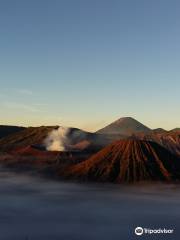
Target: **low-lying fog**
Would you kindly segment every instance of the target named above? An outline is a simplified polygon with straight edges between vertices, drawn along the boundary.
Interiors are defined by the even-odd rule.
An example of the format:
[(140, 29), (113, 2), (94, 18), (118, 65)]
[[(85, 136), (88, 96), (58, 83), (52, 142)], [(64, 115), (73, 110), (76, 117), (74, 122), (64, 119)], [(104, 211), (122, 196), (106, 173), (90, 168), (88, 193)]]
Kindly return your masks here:
[[(128, 240), (141, 238), (154, 239), (179, 239), (180, 235), (180, 186), (171, 184), (151, 184), (145, 185), (141, 184), (128, 186), (129, 185), (87, 184), (83, 184), (64, 182), (59, 182), (42, 179), (36, 177), (13, 173), (0, 169), (0, 239), (3, 240), (97, 240)], [(174, 234), (158, 235), (143, 235), (144, 237), (135, 236), (134, 228), (138, 226), (152, 228), (167, 228), (174, 229)]]

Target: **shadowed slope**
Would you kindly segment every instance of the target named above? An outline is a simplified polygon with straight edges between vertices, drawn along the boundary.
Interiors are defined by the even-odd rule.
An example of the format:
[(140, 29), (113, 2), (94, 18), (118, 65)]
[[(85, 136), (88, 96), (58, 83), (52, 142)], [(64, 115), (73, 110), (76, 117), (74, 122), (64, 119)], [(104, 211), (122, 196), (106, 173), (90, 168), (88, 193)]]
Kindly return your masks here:
[(85, 180), (99, 181), (120, 182), (129, 182), (145, 180), (168, 180), (175, 179), (179, 177), (180, 169), (180, 159), (172, 154), (167, 150), (155, 143), (151, 142), (136, 140), (120, 140), (108, 146), (87, 160), (83, 162), (71, 167), (65, 172), (65, 176)]
[(0, 139), (7, 136), (12, 134), (17, 133), (25, 129), (24, 127), (12, 126), (4, 125), (0, 125)]

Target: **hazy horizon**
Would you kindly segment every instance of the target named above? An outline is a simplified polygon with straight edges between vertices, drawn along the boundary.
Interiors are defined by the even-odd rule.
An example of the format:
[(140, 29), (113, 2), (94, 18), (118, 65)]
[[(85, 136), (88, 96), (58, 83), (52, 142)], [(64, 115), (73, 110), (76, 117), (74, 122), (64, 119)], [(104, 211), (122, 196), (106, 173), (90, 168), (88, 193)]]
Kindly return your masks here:
[(1, 35), (0, 44), (1, 57), (0, 62), (0, 77), (1, 81), (0, 98), (0, 105), (1, 113), (0, 124), (7, 125), (35, 126), (44, 125), (57, 125), (72, 126), (90, 131), (94, 131), (122, 117), (131, 116), (152, 129), (161, 127), (169, 130), (180, 126), (179, 122), (180, 116), (179, 102), (180, 76), (179, 70), (180, 56), (180, 31), (179, 27), (180, 21), (179, 9), (180, 2), (176, 0), (158, 0), (146, 1), (140, 0), (136, 1), (130, 0), (93, 0), (89, 1), (77, 0), (53, 0), (34, 0), (28, 1), (19, 0), (15, 1), (0, 1), (0, 31)]
[[(49, 126), (59, 126), (71, 128), (71, 127), (74, 128), (72, 127), (77, 128), (82, 128), (80, 129), (92, 132), (95, 132), (101, 128), (105, 127), (113, 122), (114, 122), (119, 119), (115, 119), (114, 121), (110, 122), (105, 125), (103, 125), (99, 128), (93, 129), (83, 128), (71, 125), (67, 126), (69, 125), (65, 125), (59, 124), (61, 125), (57, 124), (51, 125), (44, 124), (46, 125), (40, 124), (42, 125), (29, 125), (23, 124), (25, 125), (19, 124), (21, 125), (16, 124), (12, 125), (13, 124), (0, 124), (0, 125), (11, 126), (26, 127), (34, 127)], [(142, 122), (137, 119), (134, 119), (141, 123), (147, 127), (148, 127), (153, 130), (154, 129), (162, 128), (161, 126), (154, 128), (152, 128)], [(164, 127), (164, 130), (172, 130), (176, 128), (180, 128), (177, 126), (176, 127), (169, 129), (165, 129)], [(131, 116), (125, 117), (127, 116), (121, 118), (130, 118), (128, 117), (132, 118)]]

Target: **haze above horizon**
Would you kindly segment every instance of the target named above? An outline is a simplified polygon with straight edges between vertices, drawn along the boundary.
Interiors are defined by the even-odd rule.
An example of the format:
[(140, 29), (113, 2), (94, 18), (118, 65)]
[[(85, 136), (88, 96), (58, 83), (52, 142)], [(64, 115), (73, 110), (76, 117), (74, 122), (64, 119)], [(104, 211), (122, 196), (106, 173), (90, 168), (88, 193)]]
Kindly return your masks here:
[(58, 125), (73, 126), (92, 131), (96, 130), (124, 116), (131, 116), (151, 128), (161, 127), (169, 130), (179, 126), (180, 115), (179, 103), (180, 75), (179, 71), (180, 67), (180, 17), (179, 12), (180, 4), (179, 0), (158, 0), (146, 1), (140, 0), (136, 1), (130, 0), (90, 0), (60, 0), (34, 0), (28, 1), (20, 0), (14, 1), (0, 1), (0, 51), (1, 55), (0, 62), (0, 107), (1, 111), (0, 124), (22, 125), (26, 126), (47, 125)]

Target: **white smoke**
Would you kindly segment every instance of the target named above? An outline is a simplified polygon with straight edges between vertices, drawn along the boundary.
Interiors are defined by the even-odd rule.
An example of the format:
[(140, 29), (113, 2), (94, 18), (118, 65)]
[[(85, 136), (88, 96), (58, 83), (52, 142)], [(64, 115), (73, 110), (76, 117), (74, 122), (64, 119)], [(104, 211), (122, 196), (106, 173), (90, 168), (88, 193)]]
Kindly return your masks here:
[(60, 127), (57, 129), (52, 130), (46, 139), (45, 138), (44, 145), (45, 143), (46, 150), (51, 151), (66, 151), (67, 141), (68, 143), (68, 138), (69, 128), (65, 127)]

